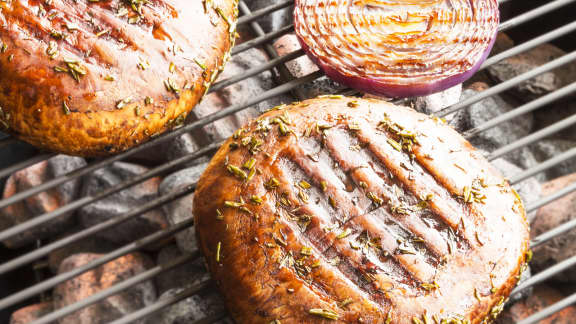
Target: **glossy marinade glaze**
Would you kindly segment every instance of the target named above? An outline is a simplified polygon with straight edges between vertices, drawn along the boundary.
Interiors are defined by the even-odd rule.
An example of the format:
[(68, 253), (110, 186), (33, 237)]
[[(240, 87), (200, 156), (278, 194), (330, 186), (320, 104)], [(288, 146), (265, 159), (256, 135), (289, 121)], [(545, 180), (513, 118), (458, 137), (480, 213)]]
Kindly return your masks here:
[(528, 227), (522, 203), (505, 179), (455, 131), (436, 119), (381, 101), (330, 96), (275, 108), (242, 128), (221, 147), (199, 181), (195, 194), (194, 213), (199, 245), (235, 319), (240, 323), (326, 323), (426, 323), (434, 320), (452, 323), (482, 323), (496, 316), (525, 266), (528, 244)]
[(188, 1), (176, 0), (8, 0), (0, 3), (0, 129), (42, 148), (70, 154), (92, 156), (119, 152), (173, 127), (180, 126), (189, 112), (207, 90), (227, 60), (235, 38), (235, 27), (238, 13), (236, 0)]
[(399, 97), (423, 95), (442, 90), (462, 82), (475, 73), (490, 52), (496, 36), (499, 21), (498, 4), (497, 0), (434, 0), (420, 1), (402, 0), (296, 0), (294, 14), (295, 30), (304, 49), (315, 62), (333, 79), (354, 88), (381, 95)]

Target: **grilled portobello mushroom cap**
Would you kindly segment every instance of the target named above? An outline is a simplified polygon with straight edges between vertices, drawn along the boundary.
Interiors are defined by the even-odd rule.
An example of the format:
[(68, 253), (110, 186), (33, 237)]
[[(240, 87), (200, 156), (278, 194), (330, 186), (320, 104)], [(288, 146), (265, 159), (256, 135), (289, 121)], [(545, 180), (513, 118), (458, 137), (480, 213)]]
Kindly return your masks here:
[(190, 1), (180, 0), (9, 0), (0, 2), (0, 121), (0, 130), (41, 148), (73, 155), (96, 156), (120, 152), (174, 127), (180, 126), (190, 111), (207, 90), (228, 58), (235, 39), (235, 26), (237, 18), (237, 0)]
[(411, 109), (376, 100), (328, 96), (272, 109), (236, 132), (217, 152), (197, 185), (193, 209), (198, 240), (210, 270), (219, 287), (234, 318), (240, 323), (421, 323), (482, 323), (491, 321), (498, 314), (527, 262), (529, 229), (521, 199), (497, 170), (458, 133), (438, 119), (415, 112)]

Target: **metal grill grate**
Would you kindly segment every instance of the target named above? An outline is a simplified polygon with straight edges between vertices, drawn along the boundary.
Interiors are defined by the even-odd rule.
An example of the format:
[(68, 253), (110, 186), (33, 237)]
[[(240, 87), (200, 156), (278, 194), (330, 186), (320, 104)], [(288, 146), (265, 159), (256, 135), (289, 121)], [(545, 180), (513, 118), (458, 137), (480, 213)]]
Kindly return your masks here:
[[(0, 201), (0, 209), (72, 180), (83, 176), (140, 152), (170, 140), (266, 100), (291, 91), (322, 76), (320, 71), (292, 80), (287, 79), (276, 87), (244, 102), (230, 106), (121, 154), (91, 163), (86, 166)], [(285, 63), (305, 54), (301, 50), (279, 57), (271, 44), (273, 40), (294, 30), (292, 24), (266, 34), (258, 23), (260, 18), (292, 5), (293, 0), (288, 0), (253, 12), (241, 0), (239, 25), (249, 25), (256, 37), (235, 47), (233, 55), (257, 46), (262, 46), (271, 58), (267, 63), (254, 67), (243, 73), (215, 83), (210, 91), (222, 89), (268, 70), (277, 69), (282, 77)], [(60, 208), (0, 232), (0, 242), (108, 196), (159, 175), (163, 175), (201, 157), (211, 155), (220, 144), (213, 143), (195, 152), (154, 168), (129, 180), (113, 186), (97, 194), (82, 197)], [(186, 187), (155, 199), (119, 217), (90, 227), (26, 253), (0, 265), (0, 276), (36, 262), (59, 248), (77, 242), (193, 192), (196, 184), (192, 182)], [(0, 300), (0, 310), (8, 308), (20, 302), (41, 294), (59, 284), (126, 254), (138, 250), (147, 245), (168, 238), (193, 225), (190, 219), (126, 245), (74, 270), (54, 276), (15, 293)], [(56, 310), (33, 323), (49, 323), (152, 278), (161, 273), (200, 257), (200, 253), (196, 252), (181, 257), (167, 264), (159, 265), (80, 301)], [(524, 74), (499, 84), (441, 111), (441, 117), (468, 107), (472, 104), (501, 93), (527, 80), (576, 60), (576, 50)], [(576, 92), (576, 82), (499, 116), (474, 129), (467, 130), (464, 134), (468, 139), (526, 113), (533, 111)], [(576, 28), (576, 20), (489, 58), (482, 67), (482, 70), (498, 62), (574, 32)], [(490, 152), (487, 159), (493, 160), (538, 141), (576, 124), (576, 114), (533, 133), (515, 142)], [(209, 279), (191, 287), (172, 297), (160, 299), (154, 303), (114, 322), (114, 324), (127, 323), (140, 319), (211, 287)], [(553, 15), (558, 10), (576, 1), (572, 0), (554, 0), (502, 23), (499, 31), (504, 31), (524, 24), (547, 14)], [(538, 165), (513, 176), (510, 180), (513, 184), (523, 181), (558, 164), (576, 157), (575, 147)], [(515, 289), (514, 294), (545, 281), (576, 264), (576, 255), (533, 276)], [(522, 320), (521, 324), (535, 323), (576, 302), (576, 291), (572, 295)], [(16, 162), (0, 171), (0, 180), (16, 171), (52, 157), (54, 153), (42, 153)], [(526, 201), (527, 212), (533, 211), (576, 190), (576, 182), (538, 201)], [(535, 238), (531, 243), (532, 247), (540, 245), (576, 227), (575, 219)], [(0, 139), (0, 149), (13, 145), (18, 141), (12, 138)], [(202, 319), (196, 323), (210, 323), (226, 316), (221, 314), (212, 318)], [(513, 0), (499, 0), (501, 4)]]

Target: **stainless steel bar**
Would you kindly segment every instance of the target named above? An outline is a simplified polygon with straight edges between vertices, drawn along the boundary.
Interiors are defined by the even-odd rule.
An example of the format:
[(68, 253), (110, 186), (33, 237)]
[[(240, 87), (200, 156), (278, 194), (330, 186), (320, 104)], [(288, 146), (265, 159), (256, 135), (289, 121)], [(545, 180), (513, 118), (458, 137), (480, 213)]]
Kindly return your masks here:
[(249, 23), (254, 21), (268, 14), (281, 9), (291, 6), (294, 2), (294, 0), (287, 0), (264, 8), (253, 11), (252, 13), (241, 16), (238, 20), (238, 25)]
[[(191, 161), (216, 149), (219, 143), (217, 143), (205, 147), (196, 152), (165, 164), (155, 168), (135, 177), (111, 187), (93, 196), (85, 196), (55, 210), (38, 216), (27, 221), (14, 226), (0, 233), (0, 242), (7, 239), (57, 218), (63, 216), (67, 213), (78, 209), (91, 203), (139, 183), (168, 171), (181, 164)], [(16, 195), (10, 198), (16, 197)]]
[(63, 273), (15, 293), (0, 300), (0, 310), (4, 309), (54, 287), (59, 284), (70, 279), (126, 254), (133, 252), (147, 245), (164, 238), (169, 237), (182, 230), (192, 225), (193, 220), (189, 219), (173, 226), (167, 229), (162, 230), (126, 245), (109, 253), (104, 256), (85, 265), (74, 269), (68, 272)]
[(566, 97), (575, 92), (576, 92), (576, 82), (574, 82), (560, 89), (532, 101), (506, 113), (500, 115), (477, 127), (464, 132), (464, 137), (468, 139), (482, 132), (490, 129), (512, 119), (532, 111)]
[(7, 138), (0, 139), (0, 148), (11, 145), (19, 141), (16, 138), (12, 137), (5, 137)]
[(529, 324), (538, 323), (542, 320), (567, 307), (575, 303), (576, 303), (576, 293), (575, 293), (548, 307), (532, 315), (527, 318), (520, 321), (516, 324)]
[(240, 44), (236, 46), (232, 49), (232, 55), (236, 55), (247, 50), (257, 46), (268, 42), (292, 31), (295, 25), (288, 25), (267, 34), (255, 38)]
[(502, 23), (499, 28), (499, 31), (505, 31), (511, 28), (513, 28), (533, 19), (538, 18), (550, 12), (560, 8), (576, 1), (576, 0), (556, 0), (548, 3), (544, 5), (513, 18)]
[(575, 21), (539, 36), (505, 51), (493, 56), (489, 57), (481, 66), (480, 70), (484, 69), (503, 60), (527, 51), (545, 43), (547, 43), (551, 41), (566, 35), (576, 30), (576, 21)]
[(153, 304), (147, 306), (120, 319), (114, 321), (108, 324), (127, 324), (132, 323), (138, 320), (146, 317), (167, 307), (177, 303), (185, 299), (194, 295), (210, 286), (212, 282), (211, 280), (205, 280), (190, 287), (181, 292), (176, 295), (165, 298), (160, 299)]
[(58, 249), (88, 237), (109, 228), (120, 224), (149, 210), (153, 209), (171, 201), (175, 200), (191, 192), (194, 188), (196, 184), (190, 184), (190, 188), (186, 188), (180, 191), (176, 191), (168, 195), (162, 196), (155, 199), (137, 209), (119, 217), (114, 218), (104, 222), (82, 230), (71, 235), (48, 244), (0, 265), (0, 275), (16, 269), (21, 266), (32, 262)]
[(523, 74), (508, 80), (490, 88), (464, 100), (456, 104), (443, 109), (436, 114), (437, 116), (444, 117), (484, 99), (494, 95), (498, 94), (534, 77), (541, 74), (560, 67), (573, 61), (576, 60), (576, 51), (574, 51), (561, 57), (551, 61), (532, 70)]
[(518, 149), (524, 147), (533, 143), (556, 133), (566, 128), (576, 124), (576, 115), (567, 118), (542, 129), (510, 144), (500, 148), (490, 153), (487, 157), (488, 160), (491, 161), (509, 153)]
[(7, 177), (13, 173), (30, 166), (48, 159), (56, 155), (55, 153), (42, 153), (25, 160), (17, 163), (1, 170), (0, 171), (0, 179)]
[(558, 274), (563, 271), (568, 269), (572, 267), (576, 264), (576, 256), (572, 256), (572, 257), (557, 263), (549, 268), (533, 275), (528, 279), (518, 286), (512, 291), (511, 296), (527, 288), (531, 287), (548, 279)]
[(297, 50), (286, 55), (279, 57), (273, 59), (264, 64), (248, 70), (241, 74), (236, 75), (227, 79), (217, 82), (211, 87), (209, 92), (217, 91), (221, 89), (258, 74), (264, 71), (269, 70), (279, 65), (299, 57), (305, 55), (303, 50)]
[(510, 183), (515, 184), (525, 180), (556, 165), (565, 161), (576, 157), (576, 147), (573, 148), (561, 154), (549, 159), (542, 163), (536, 166), (526, 170), (510, 178)]
[(535, 210), (554, 201), (563, 197), (575, 191), (576, 191), (576, 183), (573, 184), (568, 186), (560, 190), (553, 194), (543, 198), (538, 201), (527, 206), (526, 210), (530, 212)]
[(152, 279), (158, 275), (173, 268), (181, 265), (196, 258), (193, 254), (182, 256), (165, 265), (160, 265), (138, 274), (117, 284), (74, 303), (66, 306), (38, 319), (29, 324), (47, 324), (87, 307), (98, 302), (144, 282)]
[(573, 219), (544, 233), (535, 238), (531, 242), (531, 249), (539, 246), (573, 229), (576, 228), (576, 219)]

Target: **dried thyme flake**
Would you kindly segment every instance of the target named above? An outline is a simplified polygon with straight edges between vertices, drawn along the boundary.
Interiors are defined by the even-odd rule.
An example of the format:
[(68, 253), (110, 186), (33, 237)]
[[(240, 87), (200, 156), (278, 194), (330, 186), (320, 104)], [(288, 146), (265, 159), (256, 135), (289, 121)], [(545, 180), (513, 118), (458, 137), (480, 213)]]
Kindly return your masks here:
[(311, 188), (311, 187), (310, 183), (306, 182), (308, 181), (302, 180), (297, 184), (303, 189), (307, 189)]
[(169, 79), (164, 80), (165, 89), (176, 94), (180, 92), (180, 89), (171, 78), (167, 78)]
[(322, 191), (326, 191), (327, 189), (327, 185), (326, 181), (321, 181), (321, 185)]
[(310, 309), (309, 312), (309, 314), (321, 317), (332, 320), (337, 320), (340, 318), (339, 317), (338, 313), (335, 312), (330, 310), (320, 309)]
[(193, 60), (204, 72), (207, 68), (206, 65), (204, 64), (206, 63), (204, 63), (199, 60), (195, 58)]
[(350, 228), (347, 228), (344, 230), (339, 234), (338, 234), (336, 238), (338, 239), (342, 239), (345, 238), (350, 235), (352, 231), (351, 230)]
[(58, 55), (59, 53), (58, 48), (58, 44), (54, 41), (51, 40), (47, 49), (46, 48), (46, 53), (50, 58), (51, 59), (55, 59)]
[(300, 252), (303, 255), (308, 256), (312, 255), (312, 248), (310, 247), (305, 246), (303, 247), (302, 248)]
[(71, 111), (70, 108), (66, 102), (67, 101), (63, 101), (63, 110), (65, 115), (70, 115)]
[(350, 304), (354, 302), (352, 298), (346, 298), (346, 299), (339, 303), (339, 307), (342, 308), (343, 308)]
[(121, 100), (116, 104), (116, 108), (119, 109), (121, 109), (125, 107), (126, 105), (131, 103), (133, 99), (131, 98), (133, 97), (127, 97)]
[(244, 171), (239, 168), (239, 167), (232, 165), (228, 164), (230, 165), (227, 165), (227, 170), (232, 174), (238, 178), (242, 180), (246, 180), (248, 176), (247, 175)]
[(260, 197), (256, 195), (252, 195), (250, 199), (252, 203), (259, 205), (260, 204), (263, 202), (263, 199)]
[(254, 167), (256, 163), (256, 160), (253, 158), (251, 158), (251, 159), (244, 163), (243, 168), (250, 170), (252, 170)]
[(215, 259), (217, 263), (220, 263), (221, 255), (220, 257), (221, 247), (221, 242), (219, 242), (217, 243)]
[(239, 208), (243, 206), (244, 206), (244, 202), (227, 201), (225, 201), (224, 204), (225, 206), (235, 208)]
[(274, 189), (278, 187), (280, 183), (279, 182), (276, 178), (272, 178), (267, 182), (265, 184), (265, 188), (269, 190), (270, 190)]
[(115, 77), (111, 75), (106, 75), (104, 78), (104, 80), (109, 81), (115, 81)]
[(402, 145), (393, 139), (389, 138), (387, 141), (392, 147), (398, 151), (402, 152)]
[(216, 209), (216, 219), (219, 220), (223, 220), (224, 218), (223, 214), (222, 213), (219, 209)]
[(432, 291), (440, 288), (436, 281), (431, 282), (433, 283), (422, 283), (421, 286), (424, 289), (428, 291)]

